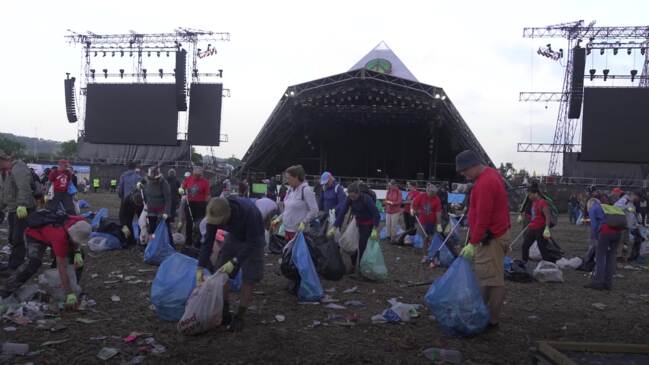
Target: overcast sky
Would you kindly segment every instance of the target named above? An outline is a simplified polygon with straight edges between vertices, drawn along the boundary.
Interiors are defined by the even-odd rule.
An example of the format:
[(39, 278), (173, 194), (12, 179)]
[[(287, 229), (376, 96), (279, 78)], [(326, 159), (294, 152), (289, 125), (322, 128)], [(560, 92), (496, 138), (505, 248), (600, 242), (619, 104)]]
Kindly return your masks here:
[[(649, 1), (632, 1), (344, 1), (98, 1), (79, 1), (4, 1), (0, 13), (0, 30), (3, 48), (0, 64), (3, 71), (3, 86), (0, 90), (0, 131), (57, 140), (75, 139), (77, 126), (66, 121), (62, 80), (67, 72), (80, 73), (80, 48), (65, 43), (66, 29), (93, 33), (166, 32), (181, 27), (231, 32), (231, 41), (216, 44), (219, 55), (200, 61), (199, 70), (224, 69), (224, 87), (231, 89), (231, 97), (223, 100), (222, 133), (228, 134), (231, 141), (214, 150), (216, 155), (242, 157), (287, 86), (346, 71), (383, 39), (422, 83), (443, 87), (495, 163), (511, 161), (514, 165), (545, 174), (549, 155), (516, 153), (516, 142), (551, 142), (557, 113), (556, 105), (519, 103), (519, 91), (560, 91), (564, 69), (560, 63), (536, 55), (536, 49), (550, 42), (555, 49), (566, 46), (564, 40), (522, 39), (523, 26), (540, 26), (582, 19), (587, 23), (595, 19), (598, 25), (648, 25)], [(641, 71), (642, 60), (639, 54), (628, 56), (621, 51), (618, 56), (588, 57), (587, 69), (619, 64), (619, 73), (626, 73), (634, 66)], [(93, 65), (98, 70), (123, 68), (98, 57)], [(154, 58), (149, 69), (162, 68)]]

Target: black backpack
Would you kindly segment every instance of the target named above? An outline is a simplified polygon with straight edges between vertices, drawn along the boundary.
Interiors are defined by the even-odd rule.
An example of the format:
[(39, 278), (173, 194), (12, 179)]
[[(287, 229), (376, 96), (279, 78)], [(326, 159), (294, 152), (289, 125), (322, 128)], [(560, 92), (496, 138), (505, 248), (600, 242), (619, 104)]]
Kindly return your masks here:
[(64, 222), (68, 219), (68, 215), (62, 211), (53, 211), (44, 209), (33, 212), (29, 214), (26, 221), (27, 227), (32, 228), (40, 228), (47, 225), (52, 225), (56, 227), (60, 227), (64, 225)]
[(376, 194), (366, 183), (362, 182), (358, 183), (360, 192), (366, 194), (372, 198), (373, 202), (376, 202), (377, 199)]

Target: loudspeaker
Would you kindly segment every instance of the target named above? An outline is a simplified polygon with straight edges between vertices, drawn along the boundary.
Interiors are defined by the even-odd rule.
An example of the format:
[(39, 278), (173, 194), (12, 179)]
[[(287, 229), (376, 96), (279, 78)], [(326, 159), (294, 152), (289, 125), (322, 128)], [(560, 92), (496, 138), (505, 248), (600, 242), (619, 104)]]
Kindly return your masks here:
[(71, 78), (66, 78), (64, 81), (65, 96), (66, 110), (67, 118), (70, 123), (74, 123), (78, 121), (76, 114), (75, 97), (74, 86), (75, 78), (73, 77)]
[(176, 94), (176, 107), (177, 111), (187, 111), (186, 92), (186, 56), (187, 52), (183, 49), (176, 52), (175, 80)]
[(577, 46), (571, 51), (573, 52), (572, 63), (571, 86), (568, 109), (568, 118), (572, 119), (576, 119), (580, 117), (582, 105), (583, 97), (584, 76), (586, 59), (586, 49), (581, 47)]

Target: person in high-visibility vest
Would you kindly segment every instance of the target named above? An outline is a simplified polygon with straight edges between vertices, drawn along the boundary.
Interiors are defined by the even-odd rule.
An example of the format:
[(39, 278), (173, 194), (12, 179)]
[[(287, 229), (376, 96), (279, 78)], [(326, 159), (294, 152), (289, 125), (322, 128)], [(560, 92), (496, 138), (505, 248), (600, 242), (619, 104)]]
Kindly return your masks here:
[(112, 193), (116, 192), (117, 184), (117, 180), (115, 179), (111, 179), (110, 184), (110, 188)]
[(93, 188), (95, 192), (99, 192), (98, 191), (100, 187), (100, 179), (98, 178), (94, 178), (93, 181)]

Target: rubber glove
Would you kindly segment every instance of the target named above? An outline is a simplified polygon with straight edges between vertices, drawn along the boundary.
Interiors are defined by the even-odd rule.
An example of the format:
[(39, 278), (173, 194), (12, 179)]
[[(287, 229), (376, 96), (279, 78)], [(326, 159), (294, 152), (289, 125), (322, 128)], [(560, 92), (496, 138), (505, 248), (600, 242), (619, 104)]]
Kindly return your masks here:
[(273, 228), (273, 229), (277, 227), (281, 222), (280, 218), (276, 218), (271, 221), (271, 228)]
[(299, 232), (303, 232), (305, 229), (305, 224), (306, 223), (302, 222), (298, 225), (298, 230)]
[(71, 293), (66, 296), (66, 298), (65, 305), (66, 309), (76, 309), (78, 302), (77, 297), (75, 293)]
[(475, 254), (475, 246), (476, 245), (468, 243), (463, 249), (460, 254), (462, 256), (468, 260), (472, 260)]
[(181, 195), (185, 195), (185, 191), (181, 186), (178, 190), (178, 193)]
[(137, 182), (136, 187), (138, 190), (141, 190), (143, 186), (142, 182)]
[(129, 228), (125, 225), (124, 225), (121, 230), (125, 237), (128, 238), (130, 237), (131, 233)]
[(517, 219), (517, 223), (520, 224), (523, 222), (523, 218), (522, 214), (519, 214)]
[(27, 209), (25, 206), (18, 206), (16, 210), (16, 215), (18, 219), (24, 219), (26, 218), (28, 214)]
[(226, 274), (231, 275), (235, 268), (236, 264), (236, 263), (234, 260), (234, 259), (225, 263), (219, 270), (221, 272), (228, 273)]
[(370, 239), (371, 238), (373, 240), (378, 240), (379, 234), (378, 230), (375, 228), (374, 228), (371, 233)]
[(166, 221), (168, 219), (168, 215), (165, 213), (163, 214), (162, 215), (162, 219)]
[(204, 273), (203, 268), (199, 267), (196, 270), (196, 284), (199, 285), (203, 283), (204, 279)]
[(416, 213), (414, 209), (411, 209), (410, 212), (411, 216), (413, 216), (414, 217)]
[(79, 252), (78, 252), (74, 254), (73, 261), (74, 265), (76, 269), (81, 268), (84, 266), (84, 261), (81, 253)]
[(551, 236), (550, 228), (546, 226), (546, 227), (543, 233), (543, 237), (546, 239), (549, 239)]
[(441, 224), (437, 224), (436, 228), (437, 232), (441, 234), (442, 232), (443, 234), (443, 228)]
[(327, 238), (331, 238), (335, 236), (335, 231), (337, 230), (333, 227), (331, 227), (327, 232)]

